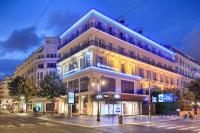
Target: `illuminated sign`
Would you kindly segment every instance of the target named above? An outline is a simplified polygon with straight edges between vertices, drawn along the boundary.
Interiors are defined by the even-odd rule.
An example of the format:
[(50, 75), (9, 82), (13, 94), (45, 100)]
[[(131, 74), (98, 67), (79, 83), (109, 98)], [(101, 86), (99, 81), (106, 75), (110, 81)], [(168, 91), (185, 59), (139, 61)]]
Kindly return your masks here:
[(116, 94), (115, 93), (114, 98), (119, 99), (120, 97), (120, 95)]
[(108, 69), (113, 70), (113, 68), (109, 66), (104, 65), (100, 63), (97, 63), (97, 65), (98, 67)]
[(171, 93), (166, 93), (168, 94), (159, 94), (158, 97), (158, 102), (172, 102), (176, 101), (177, 98)]
[(152, 102), (155, 103), (157, 102), (157, 97), (153, 97), (152, 95)]
[(75, 102), (75, 93), (71, 92), (69, 92), (68, 95), (68, 104), (74, 104)]
[(163, 95), (165, 94), (159, 94), (158, 97), (158, 102), (164, 102), (164, 98), (163, 100), (164, 96)]
[(164, 97), (163, 98), (164, 102), (173, 102), (173, 94), (172, 93), (168, 93), (163, 95)]
[(97, 95), (96, 98), (98, 99), (102, 99), (104, 97), (101, 95)]

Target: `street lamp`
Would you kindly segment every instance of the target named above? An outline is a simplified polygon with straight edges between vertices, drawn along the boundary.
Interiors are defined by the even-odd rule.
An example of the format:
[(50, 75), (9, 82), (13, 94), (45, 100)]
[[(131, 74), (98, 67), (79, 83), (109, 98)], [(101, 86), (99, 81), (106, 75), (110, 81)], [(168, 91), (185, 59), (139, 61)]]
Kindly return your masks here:
[(151, 94), (150, 81), (148, 83), (148, 87), (146, 87), (146, 90), (148, 88), (148, 94), (149, 92), (148, 96), (149, 98), (148, 99), (149, 105), (148, 103), (149, 111), (149, 121), (151, 121)]
[[(100, 109), (99, 108), (100, 104), (100, 100), (102, 97), (100, 94), (101, 89), (101, 85), (105, 85), (106, 82), (103, 80), (103, 75), (101, 75), (100, 78), (93, 77), (92, 87), (93, 85), (93, 87), (97, 86), (97, 97), (96, 97), (98, 102), (97, 113), (97, 121), (100, 121)], [(96, 85), (94, 81), (96, 80)]]

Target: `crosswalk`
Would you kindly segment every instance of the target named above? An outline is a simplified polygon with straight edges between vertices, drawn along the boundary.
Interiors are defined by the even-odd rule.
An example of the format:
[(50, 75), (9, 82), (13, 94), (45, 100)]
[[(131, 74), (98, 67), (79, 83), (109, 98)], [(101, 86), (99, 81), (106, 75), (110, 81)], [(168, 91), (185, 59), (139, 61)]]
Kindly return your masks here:
[(12, 124), (12, 121), (11, 123), (2, 125), (0, 125), (0, 128), (15, 128), (15, 127), (19, 128), (23, 128), (27, 127), (30, 128), (34, 128), (38, 126), (42, 126), (45, 127), (43, 126), (50, 127), (59, 126), (56, 124), (48, 122), (36, 123), (32, 124), (34, 123), (29, 123), (25, 124), (27, 123), (16, 124)]
[(158, 123), (154, 122), (150, 123), (144, 122), (140, 122), (142, 123), (130, 123), (128, 124), (139, 125), (150, 127), (160, 128), (168, 130), (172, 129), (171, 130), (187, 131), (191, 131), (195, 132), (200, 133), (200, 123), (196, 122), (197, 123), (189, 123), (191, 124), (185, 123), (176, 123), (162, 122)]

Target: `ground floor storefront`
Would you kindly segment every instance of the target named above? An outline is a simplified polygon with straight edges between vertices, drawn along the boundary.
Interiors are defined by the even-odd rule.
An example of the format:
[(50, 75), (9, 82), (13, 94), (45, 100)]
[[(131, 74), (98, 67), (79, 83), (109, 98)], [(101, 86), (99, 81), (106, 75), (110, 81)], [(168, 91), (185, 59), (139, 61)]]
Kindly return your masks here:
[[(107, 115), (138, 115), (142, 114), (142, 104), (144, 100), (145, 96), (144, 95), (124, 94), (104, 93), (100, 95), (92, 94), (82, 94), (80, 93), (76, 95), (75, 100), (75, 104), (72, 105), (72, 111), (74, 115), (97, 115), (99, 109), (100, 115), (104, 116)], [(71, 108), (70, 104), (69, 106), (68, 104), (67, 107), (66, 113), (68, 113), (69, 108)]]
[(143, 104), (144, 100), (146, 97), (146, 95), (132, 94), (126, 94), (122, 93), (118, 94), (112, 93), (114, 92), (103, 93), (100, 95), (95, 94), (97, 93), (92, 93), (88, 92), (86, 93), (76, 93), (75, 96), (75, 103), (71, 105), (67, 103), (67, 96), (62, 97), (56, 99), (54, 104), (53, 105), (51, 101), (46, 100), (43, 98), (37, 98), (31, 99), (28, 103), (22, 102), (24, 101), (18, 102), (13, 102), (12, 106), (13, 112), (34, 112), (34, 110), (36, 110), (41, 113), (51, 113), (52, 111), (55, 113), (61, 113), (66, 115), (70, 115), (72, 111), (73, 116), (74, 115), (97, 115), (99, 109), (99, 111), (101, 116), (112, 115), (139, 115), (143, 114)]

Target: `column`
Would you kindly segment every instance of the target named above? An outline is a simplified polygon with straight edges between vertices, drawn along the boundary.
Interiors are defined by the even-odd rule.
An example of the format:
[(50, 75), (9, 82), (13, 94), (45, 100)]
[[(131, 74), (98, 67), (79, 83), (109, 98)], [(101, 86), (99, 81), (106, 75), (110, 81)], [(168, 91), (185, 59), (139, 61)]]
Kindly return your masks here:
[(93, 113), (93, 106), (92, 102), (93, 102), (91, 95), (88, 95), (88, 99), (87, 108), (87, 113), (88, 115), (92, 115)]

